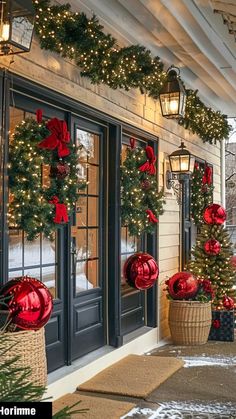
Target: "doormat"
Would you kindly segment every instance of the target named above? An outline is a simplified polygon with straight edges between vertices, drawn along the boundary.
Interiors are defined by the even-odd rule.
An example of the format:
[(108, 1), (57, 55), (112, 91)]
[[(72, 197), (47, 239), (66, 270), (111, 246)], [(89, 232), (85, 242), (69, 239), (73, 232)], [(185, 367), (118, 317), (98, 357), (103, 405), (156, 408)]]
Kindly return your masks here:
[(97, 397), (84, 396), (80, 394), (72, 393), (74, 394), (67, 394), (54, 402), (53, 403), (53, 414), (64, 408), (66, 406), (70, 406), (79, 401), (82, 401), (76, 406), (71, 410), (88, 409), (88, 411), (83, 413), (78, 413), (71, 416), (71, 419), (83, 419), (81, 418), (90, 419), (106, 419), (110, 418), (114, 419), (118, 419), (127, 413), (134, 408), (135, 404), (126, 402), (115, 401), (108, 399)]
[(168, 357), (129, 355), (120, 361), (96, 375), (96, 376), (79, 386), (78, 389), (84, 391), (121, 395), (140, 398), (144, 398), (184, 365), (183, 361), (179, 359)]

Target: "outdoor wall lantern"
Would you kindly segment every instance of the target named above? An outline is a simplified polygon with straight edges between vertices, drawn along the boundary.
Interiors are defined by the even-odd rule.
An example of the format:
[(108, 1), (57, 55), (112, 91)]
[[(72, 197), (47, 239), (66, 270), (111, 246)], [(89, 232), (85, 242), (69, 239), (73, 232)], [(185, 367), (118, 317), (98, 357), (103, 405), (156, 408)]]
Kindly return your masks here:
[(0, 0), (0, 55), (19, 54), (17, 53), (29, 52), (31, 47), (33, 33), (35, 12), (31, 0), (8, 0), (2, 1)]
[(181, 193), (184, 181), (190, 176), (194, 169), (195, 158), (187, 149), (182, 140), (181, 144), (178, 149), (169, 155), (169, 160), (170, 170), (167, 170), (166, 175), (166, 185), (167, 189), (173, 188), (174, 192), (177, 197), (178, 204), (181, 204)]
[(167, 71), (167, 80), (160, 92), (159, 97), (162, 115), (163, 116), (170, 119), (177, 119), (184, 116), (185, 112), (186, 98), (186, 92), (179, 76), (180, 72), (178, 68), (171, 66)]

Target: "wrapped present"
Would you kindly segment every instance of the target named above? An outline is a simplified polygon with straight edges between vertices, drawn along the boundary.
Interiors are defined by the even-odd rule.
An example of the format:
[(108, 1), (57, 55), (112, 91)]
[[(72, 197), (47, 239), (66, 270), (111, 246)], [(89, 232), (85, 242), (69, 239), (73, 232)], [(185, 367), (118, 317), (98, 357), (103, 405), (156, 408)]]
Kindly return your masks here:
[(225, 341), (234, 341), (234, 310), (213, 310), (212, 313), (212, 323), (208, 340)]

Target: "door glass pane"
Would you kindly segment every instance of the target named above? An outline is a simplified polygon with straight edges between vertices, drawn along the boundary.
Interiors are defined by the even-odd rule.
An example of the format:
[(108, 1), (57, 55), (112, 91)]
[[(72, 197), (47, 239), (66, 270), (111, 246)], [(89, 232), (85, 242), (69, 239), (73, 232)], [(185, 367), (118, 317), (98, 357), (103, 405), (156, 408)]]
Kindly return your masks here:
[[(56, 236), (52, 242), (44, 238), (40, 235), (37, 239), (32, 242), (27, 241), (22, 232), (14, 226), (13, 220), (10, 220), (9, 227), (9, 279), (19, 276), (26, 275), (33, 277), (44, 282), (51, 292), (55, 299), (58, 295), (57, 265), (56, 254), (57, 245)], [(11, 106), (10, 111), (10, 141), (14, 143), (14, 132), (15, 126), (21, 123), (25, 119), (31, 117), (36, 118), (35, 114), (24, 111)], [(49, 166), (45, 165), (42, 169), (42, 184), (46, 187), (49, 180)], [(10, 190), (9, 199), (9, 203), (13, 197)]]
[(75, 286), (74, 288), (76, 293), (94, 288), (99, 286), (99, 276), (98, 269), (100, 256), (98, 247), (99, 233), (99, 204), (100, 182), (100, 162), (99, 158), (100, 154), (99, 148), (100, 146), (99, 135), (95, 134), (76, 128), (76, 143), (79, 148), (79, 165), (81, 165), (81, 171), (88, 184), (87, 189), (82, 191), (76, 206), (75, 223), (77, 230), (72, 227), (74, 234), (72, 234), (75, 248), (74, 254), (75, 266)]

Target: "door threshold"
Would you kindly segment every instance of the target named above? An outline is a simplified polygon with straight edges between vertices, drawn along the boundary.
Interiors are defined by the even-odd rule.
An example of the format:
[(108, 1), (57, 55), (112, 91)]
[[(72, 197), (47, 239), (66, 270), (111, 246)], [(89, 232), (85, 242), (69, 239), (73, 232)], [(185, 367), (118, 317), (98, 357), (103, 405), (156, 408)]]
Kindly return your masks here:
[(88, 380), (106, 368), (130, 354), (135, 354), (140, 355), (149, 352), (157, 347), (164, 345), (166, 341), (157, 342), (158, 338), (158, 328), (143, 327), (125, 336), (123, 347), (116, 348), (106, 345), (82, 357), (75, 361), (69, 366), (65, 366), (53, 372), (48, 375), (48, 388), (45, 397), (52, 397), (54, 400), (68, 393), (72, 393), (76, 391), (77, 386)]

